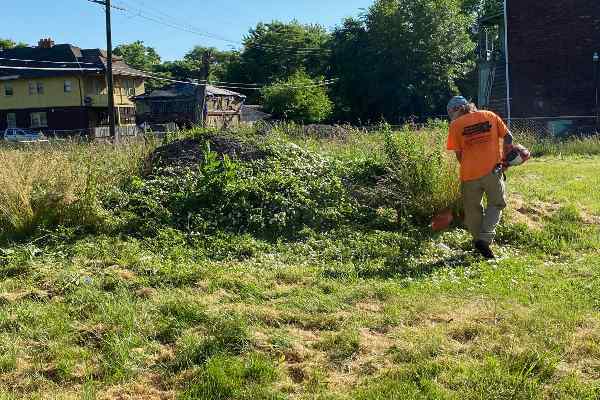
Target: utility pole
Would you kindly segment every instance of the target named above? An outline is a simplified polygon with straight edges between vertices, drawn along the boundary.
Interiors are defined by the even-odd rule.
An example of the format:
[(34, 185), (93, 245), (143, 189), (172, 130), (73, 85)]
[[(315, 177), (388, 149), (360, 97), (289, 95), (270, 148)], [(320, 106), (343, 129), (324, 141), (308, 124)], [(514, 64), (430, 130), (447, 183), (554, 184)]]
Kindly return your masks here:
[(115, 144), (119, 139), (116, 134), (115, 119), (114, 96), (114, 82), (113, 77), (112, 54), (112, 42), (111, 19), (111, 0), (105, 0), (106, 26), (107, 50), (107, 72), (106, 74), (108, 90), (108, 111), (110, 131), (110, 136)]
[(596, 118), (596, 125), (600, 124), (599, 114), (600, 110), (599, 105), (599, 93), (600, 71), (599, 67), (600, 65), (600, 56), (598, 52), (593, 53), (594, 78), (594, 111)]
[(105, 7), (106, 21), (106, 36), (107, 64), (106, 77), (108, 93), (108, 113), (110, 138), (116, 143), (119, 139), (116, 134), (116, 130), (114, 98), (114, 85), (112, 61), (112, 39), (111, 16), (111, 0), (87, 0), (93, 3), (99, 4)]

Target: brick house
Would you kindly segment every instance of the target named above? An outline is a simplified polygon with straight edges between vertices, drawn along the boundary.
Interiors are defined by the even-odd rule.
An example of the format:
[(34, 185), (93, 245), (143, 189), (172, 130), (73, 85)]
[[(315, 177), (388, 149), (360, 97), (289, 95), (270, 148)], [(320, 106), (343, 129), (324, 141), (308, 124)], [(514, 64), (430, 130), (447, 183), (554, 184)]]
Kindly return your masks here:
[(596, 115), (600, 112), (598, 94), (600, 70), (600, 1), (584, 0), (506, 0), (505, 5), (506, 12), (487, 16), (480, 21), (479, 70), (479, 106), (494, 110), (510, 121), (525, 119), (542, 121), (554, 131), (587, 126), (597, 125)]
[[(8, 127), (31, 128), (49, 133), (64, 134), (79, 132), (89, 134), (92, 128), (108, 125), (108, 91), (105, 77), (107, 66), (106, 51), (99, 49), (84, 49), (68, 44), (55, 45), (51, 40), (45, 39), (40, 41), (37, 47), (18, 48), (0, 51), (0, 131)], [(132, 98), (144, 92), (145, 74), (130, 67), (118, 57), (113, 57), (114, 89), (115, 110), (117, 125), (122, 127), (135, 126), (135, 104)]]

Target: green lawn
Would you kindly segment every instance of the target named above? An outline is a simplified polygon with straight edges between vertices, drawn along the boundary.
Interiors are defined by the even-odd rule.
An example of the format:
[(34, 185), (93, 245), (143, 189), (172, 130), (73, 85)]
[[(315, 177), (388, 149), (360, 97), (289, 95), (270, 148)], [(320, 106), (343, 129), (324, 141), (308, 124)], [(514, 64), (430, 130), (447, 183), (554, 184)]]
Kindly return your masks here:
[(599, 399), (600, 391), (600, 226), (585, 222), (579, 213), (583, 206), (588, 216), (600, 216), (599, 178), (600, 158), (560, 159), (545, 158), (510, 172), (510, 188), (533, 210), (542, 203), (561, 203), (544, 211), (536, 221), (543, 229), (512, 224), (509, 217), (518, 211), (511, 210), (500, 231), (499, 261), (489, 263), (471, 255), (468, 235), (460, 228), (420, 242), (419, 258), (405, 259), (403, 250), (415, 242), (408, 233), (345, 229), (325, 233), (307, 232), (296, 242), (265, 242), (246, 236), (199, 237), (190, 241), (174, 230), (165, 230), (156, 238), (93, 236), (74, 238), (54, 233), (43, 240), (0, 249), (0, 399), (520, 399)]
[(567, 158), (563, 159), (547, 158), (532, 161), (527, 167), (510, 173), (511, 181), (514, 185), (514, 190), (530, 201), (535, 200), (547, 202), (572, 203), (596, 215), (600, 215), (600, 184), (599, 161), (598, 157)]

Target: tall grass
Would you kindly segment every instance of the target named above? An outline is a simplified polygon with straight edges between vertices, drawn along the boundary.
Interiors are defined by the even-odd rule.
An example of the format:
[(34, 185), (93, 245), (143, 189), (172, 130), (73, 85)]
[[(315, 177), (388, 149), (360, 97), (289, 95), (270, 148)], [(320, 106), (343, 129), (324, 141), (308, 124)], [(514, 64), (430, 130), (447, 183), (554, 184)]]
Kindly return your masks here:
[(28, 146), (0, 145), (0, 230), (0, 238), (18, 237), (32, 233), (35, 229), (65, 223), (82, 226), (96, 222), (100, 212), (99, 198), (104, 193), (119, 185), (139, 170), (142, 161), (154, 144), (146, 142), (139, 142), (118, 146), (94, 143), (75, 143), (53, 144), (45, 146)]
[(521, 132), (516, 135), (517, 141), (529, 148), (534, 157), (549, 156), (589, 156), (600, 155), (600, 135), (588, 136), (583, 137), (577, 136), (563, 138), (551, 137), (542, 137), (531, 132)]

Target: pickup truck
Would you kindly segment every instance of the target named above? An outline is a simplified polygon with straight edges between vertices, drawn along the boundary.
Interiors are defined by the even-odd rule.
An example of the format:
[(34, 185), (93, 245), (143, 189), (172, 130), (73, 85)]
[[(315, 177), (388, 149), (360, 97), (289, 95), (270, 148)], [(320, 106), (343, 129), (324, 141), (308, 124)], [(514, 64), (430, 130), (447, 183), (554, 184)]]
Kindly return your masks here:
[(7, 128), (3, 133), (2, 137), (5, 141), (12, 142), (47, 142), (47, 139), (41, 132), (37, 132), (32, 130), (17, 128)]

